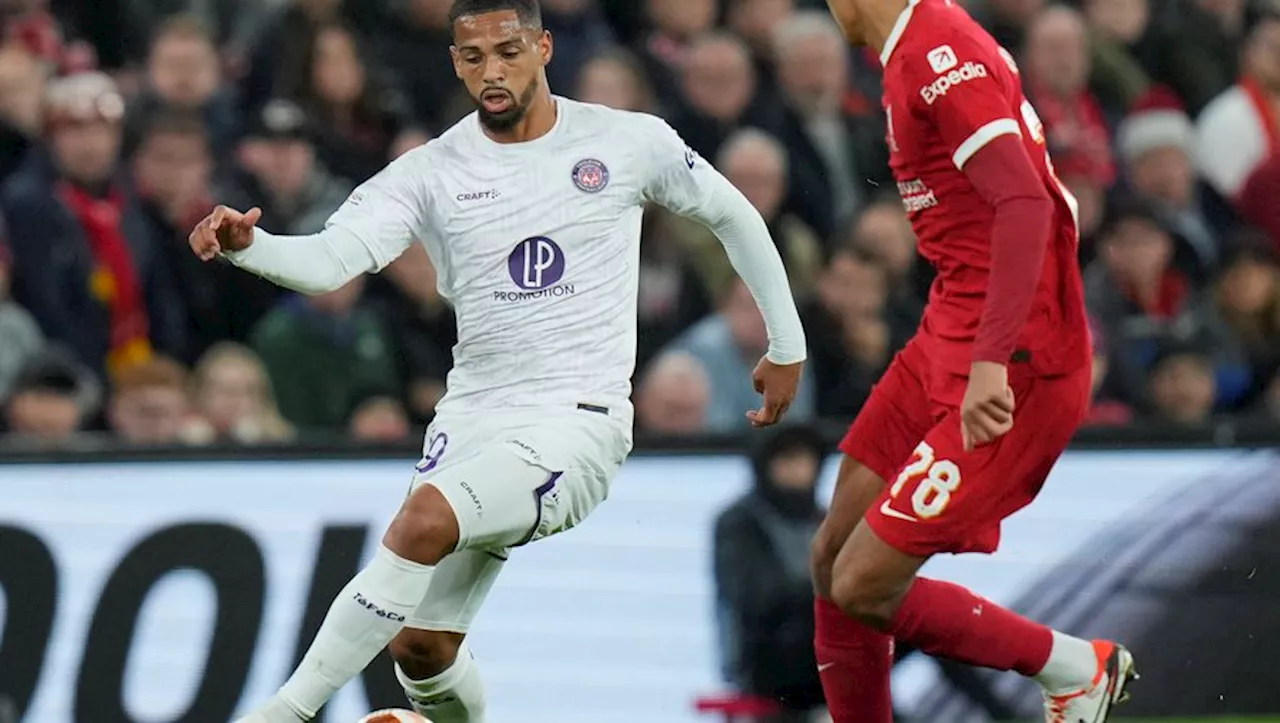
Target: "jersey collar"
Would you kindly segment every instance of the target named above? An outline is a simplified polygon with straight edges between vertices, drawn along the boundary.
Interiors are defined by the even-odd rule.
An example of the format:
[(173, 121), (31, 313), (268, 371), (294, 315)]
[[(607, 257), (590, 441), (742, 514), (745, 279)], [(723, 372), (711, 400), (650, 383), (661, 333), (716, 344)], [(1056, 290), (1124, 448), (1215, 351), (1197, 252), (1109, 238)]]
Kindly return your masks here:
[(922, 0), (908, 0), (907, 5), (898, 17), (885, 43), (880, 55), (881, 67), (886, 67), (912, 16), (914, 9)]

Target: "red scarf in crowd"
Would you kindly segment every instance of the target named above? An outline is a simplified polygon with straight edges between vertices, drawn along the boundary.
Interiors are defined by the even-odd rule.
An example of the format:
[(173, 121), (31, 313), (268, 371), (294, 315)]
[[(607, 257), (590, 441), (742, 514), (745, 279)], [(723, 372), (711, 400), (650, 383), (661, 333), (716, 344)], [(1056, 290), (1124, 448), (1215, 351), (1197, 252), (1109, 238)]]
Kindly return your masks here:
[(107, 360), (108, 371), (113, 373), (124, 366), (144, 360), (150, 356), (149, 323), (143, 291), (127, 240), (121, 226), (124, 203), (120, 193), (113, 189), (105, 199), (99, 199), (68, 183), (59, 183), (59, 194), (83, 230), (95, 263), (90, 285), (92, 295), (108, 308), (110, 317), (110, 342)]
[(1170, 320), (1180, 314), (1189, 294), (1190, 284), (1187, 278), (1173, 269), (1168, 269), (1161, 278), (1156, 297), (1148, 303), (1139, 298), (1136, 288), (1130, 285), (1124, 285), (1123, 290), (1126, 296), (1148, 316), (1163, 320)]
[(1241, 78), (1239, 85), (1255, 111), (1268, 145), (1266, 152), (1268, 156), (1280, 151), (1280, 124), (1277, 119), (1269, 92), (1264, 89), (1254, 80), (1246, 76)]

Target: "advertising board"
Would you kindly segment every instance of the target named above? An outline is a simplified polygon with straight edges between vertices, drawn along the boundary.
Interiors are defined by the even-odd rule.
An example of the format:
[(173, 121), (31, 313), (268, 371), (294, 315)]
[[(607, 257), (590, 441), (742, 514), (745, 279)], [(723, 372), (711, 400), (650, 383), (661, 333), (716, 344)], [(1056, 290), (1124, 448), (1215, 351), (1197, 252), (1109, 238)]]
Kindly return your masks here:
[[(0, 465), (0, 694), (24, 721), (94, 723), (165, 721), (220, 723), (274, 692), (310, 640), (331, 599), (370, 553), (407, 488), (413, 460), (388, 461), (119, 463), (84, 465)], [(1207, 452), (1072, 452), (1059, 464), (1039, 501), (1008, 523), (998, 555), (938, 558), (925, 572), (970, 586), (993, 600), (1029, 610), (1045, 621), (1085, 634), (1125, 634), (1146, 657), (1147, 669), (1177, 679), (1180, 713), (1280, 711), (1280, 687), (1270, 666), (1247, 679), (1219, 668), (1233, 655), (1264, 655), (1280, 648), (1280, 533), (1280, 497), (1280, 483), (1270, 453)], [(637, 457), (626, 465), (606, 503), (580, 528), (514, 553), (472, 632), (472, 645), (489, 687), (490, 720), (526, 723), (694, 723), (693, 700), (720, 691), (712, 602), (710, 540), (713, 519), (749, 485), (747, 465), (734, 457)], [(936, 662), (912, 657), (895, 672), (895, 692), (903, 710), (928, 720), (985, 721), (991, 713), (949, 685)], [(325, 720), (351, 723), (373, 707), (400, 704), (399, 690), (384, 657), (329, 705)], [(1007, 677), (990, 680), (991, 692), (1014, 711), (1034, 705), (1030, 689)], [(824, 494), (829, 494), (834, 462), (826, 469)]]

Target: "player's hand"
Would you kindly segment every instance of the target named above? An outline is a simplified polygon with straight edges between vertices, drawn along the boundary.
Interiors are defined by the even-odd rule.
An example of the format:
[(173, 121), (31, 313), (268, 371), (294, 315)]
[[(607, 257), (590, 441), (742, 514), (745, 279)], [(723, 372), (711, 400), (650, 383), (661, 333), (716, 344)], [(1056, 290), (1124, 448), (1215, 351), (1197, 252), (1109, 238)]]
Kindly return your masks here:
[(754, 427), (768, 427), (780, 421), (796, 396), (804, 362), (782, 365), (776, 364), (763, 357), (753, 372), (753, 382), (755, 391), (763, 395), (763, 403), (760, 409), (748, 411), (746, 415)]
[(198, 224), (189, 236), (189, 243), (194, 254), (203, 261), (210, 261), (220, 253), (240, 251), (249, 247), (253, 243), (254, 228), (262, 215), (261, 209), (255, 207), (244, 214), (225, 206), (220, 205)]
[(961, 419), (963, 443), (966, 451), (995, 440), (1012, 429), (1015, 404), (1014, 394), (1008, 383), (1008, 374), (1005, 365), (993, 362), (978, 361), (972, 364), (967, 388), (961, 406)]

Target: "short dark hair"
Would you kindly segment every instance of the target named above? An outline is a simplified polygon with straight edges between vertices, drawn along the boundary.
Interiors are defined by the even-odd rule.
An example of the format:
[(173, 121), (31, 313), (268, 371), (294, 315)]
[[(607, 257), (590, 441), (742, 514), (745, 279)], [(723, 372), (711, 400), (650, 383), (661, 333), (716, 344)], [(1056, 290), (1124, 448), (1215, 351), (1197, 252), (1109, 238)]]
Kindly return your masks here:
[(502, 11), (514, 11), (522, 25), (537, 29), (542, 29), (542, 19), (540, 7), (538, 0), (454, 0), (448, 18), (451, 28), (460, 18)]

